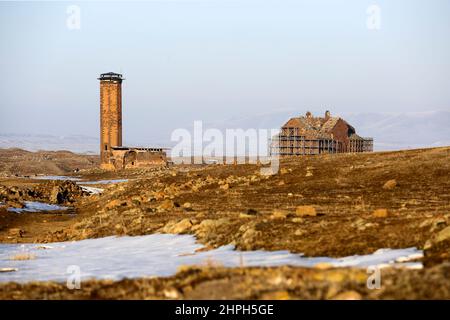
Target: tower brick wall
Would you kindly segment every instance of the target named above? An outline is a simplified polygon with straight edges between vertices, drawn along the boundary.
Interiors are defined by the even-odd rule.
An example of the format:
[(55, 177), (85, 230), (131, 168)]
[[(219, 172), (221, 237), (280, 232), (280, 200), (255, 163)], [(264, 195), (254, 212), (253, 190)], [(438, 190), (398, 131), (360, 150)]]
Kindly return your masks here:
[(166, 165), (167, 161), (166, 154), (163, 148), (122, 147), (122, 89), (121, 84), (124, 79), (121, 74), (110, 72), (99, 75), (100, 84), (100, 146), (101, 168), (108, 170), (118, 170), (131, 168)]
[(109, 73), (103, 74), (99, 77), (100, 82), (100, 149), (101, 163), (104, 167), (108, 166), (112, 153), (112, 147), (118, 147), (122, 146), (122, 94), (121, 89), (122, 77), (120, 74)]

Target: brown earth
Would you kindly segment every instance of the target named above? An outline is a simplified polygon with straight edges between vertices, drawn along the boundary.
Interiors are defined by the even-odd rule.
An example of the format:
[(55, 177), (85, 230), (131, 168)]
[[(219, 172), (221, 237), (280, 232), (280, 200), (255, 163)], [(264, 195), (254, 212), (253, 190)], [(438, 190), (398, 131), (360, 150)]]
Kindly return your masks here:
[(367, 289), (367, 274), (365, 270), (343, 268), (322, 270), (307, 268), (282, 267), (266, 268), (225, 268), (221, 267), (203, 268), (196, 267), (184, 268), (173, 277), (146, 279), (126, 279), (119, 281), (102, 280), (82, 282), (80, 290), (69, 290), (64, 283), (34, 283), (22, 284), (12, 283), (0, 285), (0, 299), (265, 299), (336, 299), (340, 300), (375, 299), (450, 299), (450, 263), (420, 270), (409, 270), (387, 269), (383, 271), (380, 289)]
[[(260, 165), (234, 165), (180, 166), (142, 170), (128, 170), (114, 173), (97, 170), (84, 170), (78, 174), (90, 179), (129, 178), (129, 182), (107, 187), (101, 196), (81, 196), (73, 203), (77, 215), (51, 214), (16, 215), (0, 208), (0, 242), (45, 242), (75, 240), (113, 235), (140, 235), (158, 232), (194, 234), (208, 248), (232, 243), (240, 250), (287, 250), (303, 253), (307, 256), (342, 256), (371, 253), (380, 248), (399, 248), (412, 247), (425, 248), (424, 270), (388, 270), (390, 285), (382, 295), (365, 291), (361, 282), (355, 288), (342, 281), (333, 292), (356, 291), (364, 298), (449, 298), (450, 285), (446, 263), (450, 262), (450, 236), (448, 231), (450, 215), (450, 147), (381, 153), (329, 155), (283, 159), (280, 170), (276, 175), (268, 176), (260, 175)], [(172, 298), (159, 293), (153, 295), (151, 290), (179, 285), (190, 279), (195, 283), (190, 285), (194, 291), (200, 286), (213, 286), (216, 280), (228, 289), (223, 291), (225, 298), (240, 297), (233, 292), (243, 283), (254, 284), (242, 298), (264, 298), (264, 293), (279, 290), (289, 292), (280, 294), (290, 298), (330, 298), (335, 296), (328, 291), (329, 282), (320, 277), (331, 271), (317, 270), (310, 271), (300, 268), (250, 268), (220, 269), (212, 268), (190, 275), (182, 272), (171, 278), (144, 280), (128, 280), (112, 283), (93, 281), (85, 283), (86, 289), (72, 293), (55, 284), (0, 285), (7, 297), (119, 298), (136, 297)], [(279, 273), (284, 274), (286, 270), (299, 276), (280, 289), (258, 281)], [(42, 182), (12, 178), (0, 180), (0, 184), (34, 190)], [(348, 269), (338, 269), (337, 274), (357, 274), (362, 272)], [(209, 298), (211, 293), (207, 289), (198, 291), (198, 298)], [(190, 298), (182, 289), (176, 298)], [(203, 281), (203, 272), (208, 275), (208, 280)], [(309, 276), (321, 279), (315, 282)]]
[(78, 170), (92, 168), (96, 167), (99, 163), (98, 156), (92, 155), (82, 155), (73, 153), (69, 151), (44, 151), (32, 152), (16, 148), (10, 148), (8, 149), (0, 149), (0, 177), (19, 175), (33, 175), (37, 174), (58, 175), (66, 174), (78, 169)]

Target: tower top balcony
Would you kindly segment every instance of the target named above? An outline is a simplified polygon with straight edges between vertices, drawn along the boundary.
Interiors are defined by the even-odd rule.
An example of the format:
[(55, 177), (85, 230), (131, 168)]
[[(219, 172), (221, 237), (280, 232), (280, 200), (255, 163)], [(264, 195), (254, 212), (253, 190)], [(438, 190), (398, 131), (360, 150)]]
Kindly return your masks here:
[(105, 73), (101, 74), (98, 80), (103, 81), (109, 81), (116, 82), (116, 81), (121, 83), (124, 79), (122, 74), (120, 74), (112, 72), (107, 72), (109, 73)]

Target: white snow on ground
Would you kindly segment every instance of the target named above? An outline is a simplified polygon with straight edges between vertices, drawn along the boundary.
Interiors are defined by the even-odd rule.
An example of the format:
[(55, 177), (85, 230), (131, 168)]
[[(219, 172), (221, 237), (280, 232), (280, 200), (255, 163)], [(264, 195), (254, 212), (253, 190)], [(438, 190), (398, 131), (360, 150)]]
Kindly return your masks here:
[(129, 179), (114, 179), (108, 180), (86, 181), (82, 181), (82, 179), (77, 177), (62, 176), (54, 175), (48, 175), (44, 176), (38, 176), (32, 177), (32, 179), (45, 180), (56, 180), (61, 181), (65, 180), (72, 181), (76, 181), (77, 184), (81, 186), (82, 189), (92, 194), (98, 194), (103, 192), (103, 189), (99, 188), (84, 186), (87, 185), (110, 184), (120, 183), (129, 181), (127, 180)]
[[(316, 257), (310, 258), (284, 251), (237, 251), (230, 245), (207, 251), (195, 252), (203, 246), (197, 243), (194, 236), (186, 235), (154, 234), (145, 236), (127, 237), (110, 237), (72, 242), (52, 243), (51, 247), (45, 248), (36, 244), (0, 244), (0, 268), (16, 268), (17, 272), (0, 273), (0, 282), (14, 281), (21, 282), (36, 280), (44, 281), (49, 280), (65, 282), (68, 276), (67, 269), (71, 265), (79, 266), (82, 279), (93, 278), (103, 278), (116, 279), (155, 276), (169, 276), (175, 274), (178, 268), (183, 265), (200, 265), (213, 262), (227, 267), (248, 266), (272, 266), (287, 265), (307, 267), (313, 267), (319, 263), (326, 263), (338, 267), (348, 267), (365, 268), (373, 266), (385, 267), (390, 266), (396, 267), (419, 268), (423, 265), (419, 262), (407, 262), (422, 257), (422, 251), (415, 248), (399, 249), (382, 249), (368, 255), (346, 257), (342, 258)], [(36, 259), (22, 261), (10, 260), (11, 257), (24, 252), (32, 253)]]
[(32, 179), (43, 180), (55, 180), (62, 181), (66, 180), (71, 181), (76, 181), (76, 183), (82, 185), (103, 184), (112, 184), (126, 182), (129, 180), (127, 179), (113, 179), (107, 180), (87, 181), (83, 181), (81, 178), (77, 177), (64, 176), (52, 175), (44, 175), (42, 176), (37, 176), (31, 177)]
[(103, 184), (112, 184), (126, 182), (129, 180), (127, 179), (113, 179), (107, 180), (87, 181), (83, 181), (81, 178), (77, 177), (66, 176), (52, 175), (44, 175), (42, 176), (38, 176), (30, 177), (31, 179), (44, 180), (55, 180), (62, 181), (66, 180), (71, 181), (76, 181), (76, 183), (82, 185)]
[(87, 181), (82, 181), (82, 179), (77, 177), (61, 176), (53, 175), (49, 175), (45, 176), (38, 176), (32, 177), (32, 179), (45, 180), (53, 180), (64, 181), (62, 180), (74, 181), (85, 191), (89, 192), (91, 194), (100, 194), (105, 190), (101, 188), (92, 187), (86, 185), (108, 184), (112, 184), (126, 182), (129, 180), (127, 179), (113, 179), (109, 180)]
[(78, 182), (76, 183), (86, 185), (99, 184), (112, 184), (126, 182), (129, 180), (127, 179), (114, 179), (110, 180), (106, 180), (90, 181), (83, 181)]
[(99, 188), (86, 186), (80, 185), (81, 189), (85, 191), (90, 193), (91, 194), (101, 194), (104, 190), (105, 189)]
[(66, 210), (69, 208), (67, 207), (57, 205), (31, 201), (26, 201), (24, 202), (25, 206), (24, 208), (8, 208), (7, 210), (11, 212), (21, 213), (24, 212), (34, 212), (49, 211), (62, 210)]
[(75, 181), (79, 181), (82, 179), (75, 177), (64, 176), (50, 175), (47, 175), (43, 176), (37, 176), (31, 177), (31, 179), (44, 180), (62, 180)]

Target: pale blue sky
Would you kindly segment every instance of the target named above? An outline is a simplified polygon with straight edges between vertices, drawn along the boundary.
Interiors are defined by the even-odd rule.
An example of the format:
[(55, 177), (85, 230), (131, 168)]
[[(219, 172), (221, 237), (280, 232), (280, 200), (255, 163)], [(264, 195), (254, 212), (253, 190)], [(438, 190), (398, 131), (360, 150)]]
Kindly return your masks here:
[[(322, 114), (326, 107), (334, 113), (357, 112), (392, 112), (442, 110), (450, 110), (450, 0), (373, 0), (252, 1), (248, 0), (105, 2), (0, 2), (0, 68), (2, 75), (0, 90), (0, 133), (83, 134), (94, 136), (98, 135), (99, 91), (97, 78), (100, 73), (112, 71), (123, 73), (126, 79), (123, 85), (124, 140), (135, 141), (139, 135), (146, 137), (169, 135), (173, 128), (189, 126), (193, 120), (216, 121), (221, 119), (295, 108), (301, 114), (307, 109)], [(381, 9), (381, 31), (368, 30), (366, 8), (376, 3)], [(81, 30), (68, 30), (66, 7), (74, 3), (81, 8)]]

